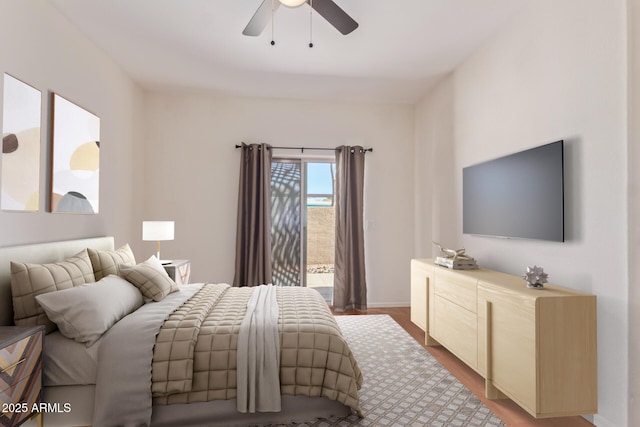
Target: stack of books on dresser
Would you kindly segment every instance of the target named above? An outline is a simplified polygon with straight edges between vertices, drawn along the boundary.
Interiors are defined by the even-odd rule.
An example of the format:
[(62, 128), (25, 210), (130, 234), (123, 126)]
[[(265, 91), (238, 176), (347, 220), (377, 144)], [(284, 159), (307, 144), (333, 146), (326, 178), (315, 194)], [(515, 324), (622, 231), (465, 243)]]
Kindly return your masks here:
[(459, 258), (453, 259), (455, 258), (441, 257), (436, 257), (435, 264), (441, 266), (452, 269), (461, 270), (468, 270), (479, 269), (475, 259), (470, 257)]

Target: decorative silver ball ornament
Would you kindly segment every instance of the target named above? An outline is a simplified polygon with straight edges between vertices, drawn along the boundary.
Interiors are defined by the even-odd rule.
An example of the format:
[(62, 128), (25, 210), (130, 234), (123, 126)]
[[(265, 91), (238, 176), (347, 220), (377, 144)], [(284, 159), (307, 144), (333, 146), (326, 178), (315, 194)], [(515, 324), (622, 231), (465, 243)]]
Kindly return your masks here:
[(533, 267), (527, 267), (527, 273), (522, 277), (526, 280), (528, 289), (529, 288), (539, 289), (543, 288), (543, 284), (547, 282), (548, 274), (544, 273), (543, 268), (534, 265)]

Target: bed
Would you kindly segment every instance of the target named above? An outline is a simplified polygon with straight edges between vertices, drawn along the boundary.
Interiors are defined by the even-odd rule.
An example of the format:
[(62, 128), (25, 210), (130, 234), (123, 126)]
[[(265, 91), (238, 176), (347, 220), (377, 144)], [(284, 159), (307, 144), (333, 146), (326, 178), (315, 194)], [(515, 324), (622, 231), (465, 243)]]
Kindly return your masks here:
[[(158, 280), (142, 273), (152, 258), (136, 265), (128, 246), (115, 249), (113, 236), (0, 248), (0, 325), (25, 324), (45, 324), (47, 328), (44, 351), (44, 401), (70, 405), (71, 411), (45, 414), (45, 425), (84, 425), (223, 426), (302, 422), (334, 416), (361, 415), (358, 391), (363, 379), (358, 365), (322, 297), (311, 288), (234, 288), (224, 284), (154, 285)], [(264, 402), (268, 391), (260, 390), (261, 384), (252, 367), (242, 368), (249, 352), (242, 334), (254, 300), (263, 299), (258, 295), (269, 295), (278, 308), (275, 314), (279, 395), (276, 403)], [(92, 273), (79, 273), (66, 284), (46, 293), (31, 283), (23, 290), (20, 280), (35, 281), (45, 265), (85, 268), (86, 257), (74, 258), (89, 247)], [(92, 308), (81, 292), (102, 292), (99, 304)], [(96, 322), (76, 309), (86, 304), (94, 318), (109, 317), (109, 322)], [(245, 385), (247, 375), (255, 380), (254, 389)], [(255, 399), (246, 405), (247, 395), (258, 395), (257, 408)], [(46, 270), (44, 276), (56, 276), (58, 270)], [(115, 265), (120, 275), (113, 275)], [(13, 269), (14, 293), (11, 285)], [(69, 300), (85, 302), (71, 304)], [(34, 293), (38, 303), (33, 305)]]

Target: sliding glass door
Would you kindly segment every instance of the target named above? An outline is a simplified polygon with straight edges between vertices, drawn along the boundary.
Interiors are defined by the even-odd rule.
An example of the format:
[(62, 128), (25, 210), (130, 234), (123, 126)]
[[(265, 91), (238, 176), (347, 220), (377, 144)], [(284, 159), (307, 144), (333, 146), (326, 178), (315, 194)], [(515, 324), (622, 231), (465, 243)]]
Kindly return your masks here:
[(305, 162), (306, 189), (305, 206), (306, 210), (305, 249), (305, 280), (306, 286), (316, 288), (328, 303), (332, 302), (333, 289), (335, 234), (335, 201), (334, 197), (335, 181), (335, 162)]
[(300, 159), (274, 159), (272, 163), (272, 180), (271, 184), (272, 196), (272, 238), (273, 278), (274, 284), (282, 286), (307, 286), (316, 288), (329, 302), (332, 296), (335, 229), (334, 189), (335, 185), (335, 162)]

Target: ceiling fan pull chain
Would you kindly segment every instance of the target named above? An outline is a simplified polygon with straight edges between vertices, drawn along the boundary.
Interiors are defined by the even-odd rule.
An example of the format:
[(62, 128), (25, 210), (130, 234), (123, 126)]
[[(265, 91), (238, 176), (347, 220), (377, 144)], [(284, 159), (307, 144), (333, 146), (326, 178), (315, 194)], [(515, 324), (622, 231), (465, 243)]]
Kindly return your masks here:
[(309, 48), (313, 48), (313, 32), (312, 34), (313, 28), (313, 0), (309, 0), (310, 4), (310, 37)]
[(272, 35), (270, 44), (273, 46), (275, 45), (274, 34), (274, 14), (275, 7), (274, 2), (277, 0), (272, 0), (271, 3), (271, 24)]

